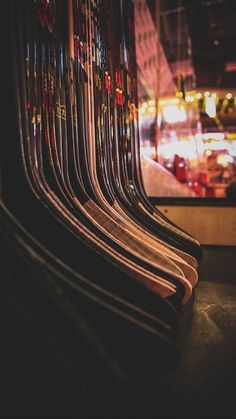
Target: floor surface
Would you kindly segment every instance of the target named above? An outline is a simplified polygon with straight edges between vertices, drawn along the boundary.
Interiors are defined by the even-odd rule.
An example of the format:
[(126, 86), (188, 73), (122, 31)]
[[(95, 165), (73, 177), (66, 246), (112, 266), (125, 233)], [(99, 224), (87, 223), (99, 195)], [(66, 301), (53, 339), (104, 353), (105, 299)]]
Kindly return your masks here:
[[(160, 418), (236, 418), (236, 252), (235, 248), (216, 248), (208, 247), (204, 249), (205, 256), (200, 271), (200, 280), (195, 290), (194, 297), (190, 303), (182, 310), (179, 344), (181, 355), (181, 361), (175, 370), (160, 378), (157, 388), (150, 393), (146, 408), (145, 416)], [(216, 274), (210, 278), (211, 272)]]

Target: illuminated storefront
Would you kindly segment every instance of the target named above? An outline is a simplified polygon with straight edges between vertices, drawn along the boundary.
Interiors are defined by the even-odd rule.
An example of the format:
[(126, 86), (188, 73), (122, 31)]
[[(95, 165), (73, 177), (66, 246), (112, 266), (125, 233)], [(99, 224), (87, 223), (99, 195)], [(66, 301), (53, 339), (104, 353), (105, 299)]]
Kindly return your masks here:
[[(230, 93), (225, 93), (223, 98), (214, 92), (188, 92), (184, 100), (177, 92), (176, 97), (162, 99), (159, 101), (158, 122), (160, 132), (157, 150), (158, 162), (175, 176), (179, 182), (184, 183), (195, 192), (197, 196), (225, 197), (227, 188), (235, 175), (236, 171), (236, 129), (233, 125), (235, 111), (234, 96)], [(142, 149), (142, 154), (154, 158), (155, 154), (155, 142), (153, 137), (154, 133), (152, 129), (155, 112), (154, 102), (150, 101), (142, 103), (139, 110), (140, 120), (140, 130)], [(227, 114), (231, 116), (232, 126), (224, 127), (221, 122)], [(221, 105), (221, 110), (216, 111)]]

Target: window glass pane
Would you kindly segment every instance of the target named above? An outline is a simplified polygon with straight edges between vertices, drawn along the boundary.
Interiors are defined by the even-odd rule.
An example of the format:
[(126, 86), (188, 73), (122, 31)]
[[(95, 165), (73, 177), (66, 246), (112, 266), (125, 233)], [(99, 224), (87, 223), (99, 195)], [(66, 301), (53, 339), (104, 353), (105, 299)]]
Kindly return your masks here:
[[(155, 8), (158, 2), (147, 1), (147, 26), (143, 29), (147, 47), (145, 51), (137, 50), (139, 89), (139, 105), (140, 139), (144, 185), (148, 194), (153, 196), (188, 197), (203, 197), (226, 198), (235, 194), (236, 185), (236, 34), (233, 28), (236, 17), (236, 2), (230, 0), (226, 2), (188, 2), (160, 0), (159, 16)], [(156, 60), (150, 59), (150, 49)], [(159, 46), (155, 41), (160, 38)]]

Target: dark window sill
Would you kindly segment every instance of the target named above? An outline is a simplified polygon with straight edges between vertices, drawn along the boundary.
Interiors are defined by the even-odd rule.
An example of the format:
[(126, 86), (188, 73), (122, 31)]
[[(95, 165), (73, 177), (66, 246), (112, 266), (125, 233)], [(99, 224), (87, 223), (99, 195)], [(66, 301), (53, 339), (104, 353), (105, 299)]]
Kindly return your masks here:
[(149, 197), (149, 199), (154, 206), (158, 205), (179, 206), (205, 206), (226, 207), (235, 207), (236, 205), (236, 198), (196, 198), (166, 197)]

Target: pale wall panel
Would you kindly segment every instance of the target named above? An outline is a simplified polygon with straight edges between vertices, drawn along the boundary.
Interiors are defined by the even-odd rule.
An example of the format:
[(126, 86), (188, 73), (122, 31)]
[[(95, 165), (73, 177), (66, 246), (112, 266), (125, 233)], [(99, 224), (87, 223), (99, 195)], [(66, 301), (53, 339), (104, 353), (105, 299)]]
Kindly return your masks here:
[(160, 210), (174, 222), (182, 228), (194, 236), (201, 244), (214, 245), (223, 245), (236, 246), (236, 207), (212, 207), (190, 206), (176, 206), (158, 205), (159, 210)]

